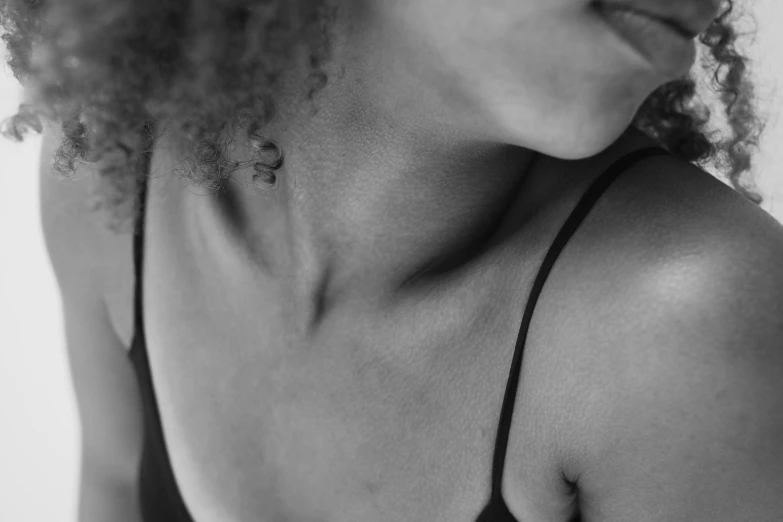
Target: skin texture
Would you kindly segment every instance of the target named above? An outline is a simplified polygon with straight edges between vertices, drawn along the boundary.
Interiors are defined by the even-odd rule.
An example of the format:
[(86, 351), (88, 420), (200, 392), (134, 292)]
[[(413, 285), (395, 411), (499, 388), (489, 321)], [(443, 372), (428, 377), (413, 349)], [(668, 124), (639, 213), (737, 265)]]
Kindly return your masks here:
[[(606, 149), (633, 123), (659, 133), (661, 142), (687, 160), (714, 153), (699, 127), (706, 121), (671, 109), (687, 97), (691, 79), (666, 78), (610, 33), (586, 0), (469, 2), (337, 0), (318, 2), (187, 2), (115, 3), (105, 11), (71, 0), (44, 11), (38, 2), (4, 2), (4, 24), (14, 20), (19, 32), (9, 37), (14, 73), (31, 75), (32, 98), (63, 117), (64, 144), (55, 159), (55, 170), (67, 171), (78, 157), (100, 158), (103, 202), (134, 207), (135, 178), (126, 171), (138, 167), (140, 150), (151, 145), (133, 134), (153, 119), (184, 162), (180, 167), (188, 179), (224, 193), (252, 250), (266, 252), (265, 263), (289, 281), (303, 317), (302, 329), (314, 329), (333, 303), (353, 292), (392, 293), (435, 262), (467, 256), (499, 219), (524, 180), (535, 152), (566, 160), (586, 158)], [(247, 189), (260, 173), (269, 174), (269, 165), (256, 155), (271, 139), (285, 154), (278, 190), (270, 195)], [(743, 97), (731, 125), (754, 121)], [(236, 111), (247, 109), (263, 126), (239, 124)], [(728, 25), (716, 24), (704, 37), (732, 36)], [(717, 54), (737, 65), (743, 62), (732, 50), (715, 47)], [(24, 32), (42, 34), (47, 46), (32, 47)], [(726, 90), (737, 90), (742, 74), (728, 75)], [(672, 101), (662, 87), (673, 80), (679, 95)], [(700, 0), (718, 15), (722, 6), (716, 1)], [(255, 101), (274, 99), (274, 111)], [(727, 150), (735, 164), (740, 162), (731, 143)], [(28, 112), (13, 122), (32, 124)], [(666, 117), (679, 118), (674, 133)], [(188, 145), (195, 149), (195, 161), (188, 161)], [(84, 123), (71, 119), (81, 111)], [(113, 59), (122, 49), (126, 60)]]
[[(265, 154), (267, 148), (275, 148), (263, 128), (273, 118), (279, 77), (291, 64), (291, 54), (297, 46), (309, 71), (300, 86), (304, 97), (312, 103), (323, 86), (332, 80), (321, 67), (331, 58), (330, 29), (337, 10), (346, 8), (342, 1), (312, 0), (162, 0), (62, 0), (54, 3), (37, 0), (1, 0), (0, 20), (7, 32), (3, 36), (9, 50), (8, 62), (15, 76), (30, 85), (32, 96), (3, 126), (5, 135), (20, 140), (29, 129), (41, 129), (39, 116), (62, 123), (62, 144), (54, 159), (54, 172), (71, 176), (76, 162), (94, 162), (101, 177), (102, 205), (112, 212), (112, 228), (126, 228), (135, 209), (137, 157), (146, 142), (137, 135), (155, 138), (155, 124), (164, 124), (180, 139), (184, 165), (176, 171), (194, 184), (216, 189), (239, 165), (227, 158), (236, 127), (252, 133), (260, 148), (244, 165), (253, 165), (260, 186), (273, 185), (279, 163)], [(635, 115), (633, 124), (677, 156), (702, 167), (712, 161), (739, 192), (758, 204), (762, 200), (740, 178), (748, 173), (762, 124), (756, 114), (754, 90), (747, 66), (749, 61), (734, 44), (746, 35), (735, 30), (734, 22), (747, 4), (739, 0), (723, 0), (719, 16), (698, 38), (703, 60), (690, 74), (659, 86)], [(446, 49), (441, 44), (430, 56), (445, 57), (438, 49), (449, 51), (450, 61), (433, 63), (422, 53), (416, 77), (441, 76), (461, 63), (453, 78), (464, 77), (487, 84), (501, 79), (500, 69), (489, 70), (489, 64), (504, 65), (516, 61), (531, 65), (530, 55), (581, 55), (586, 49), (552, 45), (549, 36), (533, 28), (513, 34), (508, 41), (524, 44), (513, 49), (515, 60), (508, 61), (508, 52), (492, 52), (491, 38), (482, 44), (480, 36), (524, 21), (519, 17), (537, 2), (509, 5), (511, 16), (499, 24), (497, 14), (504, 4), (491, 2), (476, 13), (449, 5), (435, 20), (450, 21), (458, 31), (450, 33)], [(730, 132), (718, 136), (712, 131), (710, 113), (696, 89), (696, 77), (706, 73), (718, 106), (725, 110)], [(543, 84), (558, 89), (555, 97), (573, 93), (585, 109), (595, 108), (594, 91), (580, 97), (583, 81), (571, 83), (559, 68), (547, 70)], [(542, 10), (550, 25), (555, 14), (572, 27), (576, 11), (588, 12), (590, 2), (554, 3)], [(438, 41), (427, 27), (440, 4), (430, 3), (415, 7), (425, 18), (409, 16), (429, 47)], [(550, 134), (537, 129), (542, 137), (556, 135), (566, 157), (580, 151), (563, 140), (562, 125), (552, 123)], [(481, 101), (494, 111), (510, 112), (500, 104), (510, 92)], [(403, 2), (384, 7), (400, 13), (408, 9)], [(474, 75), (463, 66), (472, 64), (487, 75)], [(475, 61), (476, 52), (492, 53), (480, 64)], [(376, 1), (354, 4), (371, 12)], [(584, 71), (586, 66), (566, 57), (564, 61)], [(709, 0), (700, 0), (708, 10), (718, 7)], [(408, 48), (417, 51), (418, 41), (408, 41)], [(564, 109), (548, 108), (548, 117)], [(566, 131), (578, 133), (581, 129), (566, 125)], [(451, 49), (465, 50), (458, 58)], [(613, 102), (627, 103), (626, 95)], [(526, 34), (539, 35), (535, 41)]]
[[(281, 78), (277, 116), (264, 130), (288, 155), (275, 192), (249, 190), (255, 169), (240, 165), (210, 197), (198, 197), (171, 174), (179, 158), (164, 135), (154, 148), (145, 273), (145, 327), (161, 410), (177, 479), (197, 520), (257, 520), (259, 516), (294, 520), (469, 519), (484, 499), (496, 418), (521, 310), (542, 252), (588, 182), (619, 155), (647, 142), (628, 131), (628, 124), (649, 94), (667, 81), (596, 23), (585, 2), (341, 2), (331, 25), (333, 39), (329, 61), (321, 64), (329, 79), (309, 101), (309, 42), (298, 42)], [(612, 387), (611, 361), (653, 351), (662, 331), (672, 331), (672, 362), (688, 352), (681, 339), (704, 338), (700, 319), (686, 335), (663, 319), (666, 300), (641, 291), (617, 300), (607, 289), (633, 289), (658, 260), (703, 244), (709, 224), (679, 235), (676, 217), (693, 226), (695, 217), (733, 201), (715, 188), (718, 182), (688, 170), (692, 182), (678, 199), (665, 193), (685, 171), (682, 163), (661, 160), (629, 173), (576, 241), (543, 301), (527, 350), (527, 373), (512, 435), (504, 494), (519, 520), (563, 520), (574, 512), (575, 498), (563, 479), (580, 477), (592, 520), (626, 520), (671, 500), (636, 487), (618, 500), (616, 477), (626, 478), (656, 458), (655, 446), (633, 467), (607, 443), (602, 421), (611, 421), (615, 437), (623, 436), (623, 421), (636, 426), (626, 441), (657, 431), (644, 423), (644, 400), (622, 405), (627, 414), (617, 417), (617, 400), (635, 381), (633, 375)], [(648, 375), (651, 396), (676, 387), (694, 366), (672, 364)], [(648, 340), (633, 347), (599, 338), (617, 333), (619, 324), (631, 324), (628, 334), (644, 329)], [(484, 244), (514, 210), (513, 235), (492, 250)], [(453, 278), (432, 271), (412, 284), (410, 279), (441, 260), (462, 269)], [(250, 143), (237, 138), (225, 154), (234, 162), (252, 153)], [(694, 305), (734, 332), (725, 308)], [(746, 235), (747, 218), (715, 243)], [(684, 474), (667, 469), (661, 470), (662, 483)], [(774, 440), (776, 426), (763, 425), (764, 440)], [(771, 506), (766, 489), (753, 504)], [(704, 248), (707, 258), (737, 261)], [(772, 265), (766, 258), (753, 265), (762, 273)], [(668, 515), (683, 516), (683, 498)], [(602, 369), (609, 374), (601, 380), (590, 379)], [(658, 315), (638, 314), (641, 304)], [(681, 445), (680, 454), (693, 454), (693, 447)], [(532, 164), (534, 149), (546, 157)], [(578, 282), (600, 288), (579, 291)], [(621, 368), (643, 366), (637, 358)]]
[[(390, 293), (432, 260), (457, 256), (481, 238), (509, 205), (509, 195), (517, 191), (535, 152), (566, 159), (586, 158), (597, 154), (619, 138), (646, 97), (667, 80), (639, 56), (632, 53), (600, 23), (584, 1), (460, 3), (447, 7), (440, 2), (343, 2), (334, 21), (332, 56), (325, 73), (332, 79), (318, 95), (314, 117), (307, 104), (297, 103), (306, 69), (292, 70), (284, 81), (278, 119), (266, 131), (289, 155), (277, 192), (270, 195), (249, 191), (235, 191), (237, 203), (256, 237), (263, 238), (271, 267), (285, 267), (309, 329), (337, 298), (358, 292)], [(249, 151), (238, 144), (234, 153), (238, 159)], [(561, 43), (555, 46), (541, 44), (549, 38)]]

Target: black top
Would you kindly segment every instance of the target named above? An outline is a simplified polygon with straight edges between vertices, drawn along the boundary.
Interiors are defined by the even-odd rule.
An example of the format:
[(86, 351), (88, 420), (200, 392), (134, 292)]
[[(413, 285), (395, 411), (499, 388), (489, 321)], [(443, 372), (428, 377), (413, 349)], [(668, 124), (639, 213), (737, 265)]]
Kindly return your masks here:
[[(153, 387), (145, 341), (142, 300), (144, 209), (146, 205), (147, 177), (143, 175), (140, 190), (140, 210), (137, 216), (134, 240), (135, 295), (134, 299), (135, 329), (129, 355), (137, 376), (140, 388), (144, 423), (144, 443), (138, 478), (141, 514), (143, 522), (194, 522), (180, 495), (168, 457)], [(509, 511), (500, 491), (514, 403), (516, 397), (525, 341), (535, 306), (545, 281), (559, 254), (596, 202), (618, 176), (636, 163), (650, 156), (670, 154), (658, 146), (633, 151), (613, 163), (588, 189), (562, 227), (548, 251), (534, 282), (523, 316), (510, 369), (500, 415), (494, 451), (489, 502), (477, 517), (476, 522), (518, 522)], [(151, 151), (147, 153), (146, 168), (148, 174)]]

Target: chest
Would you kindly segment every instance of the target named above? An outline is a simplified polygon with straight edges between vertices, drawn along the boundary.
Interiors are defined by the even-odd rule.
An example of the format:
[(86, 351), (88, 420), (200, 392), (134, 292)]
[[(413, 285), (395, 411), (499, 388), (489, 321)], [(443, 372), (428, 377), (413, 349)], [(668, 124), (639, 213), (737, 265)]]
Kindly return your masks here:
[[(315, 340), (292, 334), (278, 284), (241, 268), (227, 245), (225, 257), (204, 256), (188, 227), (177, 227), (157, 203), (154, 189), (150, 195), (145, 245), (144, 314), (148, 354), (169, 455), (181, 493), (196, 520), (258, 520), (259, 514), (268, 514), (269, 520), (474, 520), (488, 500), (496, 430), (524, 308), (541, 259), (515, 265), (500, 258), (490, 259), (454, 284), (384, 313), (358, 302), (333, 316)], [(563, 329), (552, 332), (533, 322), (527, 337), (502, 484), (505, 500), (518, 520), (566, 520), (573, 507), (558, 466), (564, 439), (562, 419), (569, 416), (569, 376)], [(540, 245), (528, 245), (544, 254), (546, 245), (542, 236)], [(512, 249), (497, 255), (515, 256)]]

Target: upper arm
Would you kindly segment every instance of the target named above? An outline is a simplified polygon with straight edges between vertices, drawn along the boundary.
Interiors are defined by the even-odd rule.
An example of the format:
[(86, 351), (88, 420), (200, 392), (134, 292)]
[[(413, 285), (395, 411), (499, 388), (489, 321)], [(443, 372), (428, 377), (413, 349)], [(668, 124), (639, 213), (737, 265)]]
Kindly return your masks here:
[(46, 128), (41, 155), (40, 184), (41, 222), (48, 252), (60, 290), (69, 363), (81, 422), (82, 448), (83, 478), (98, 478), (102, 481), (129, 483), (134, 480), (141, 446), (141, 422), (138, 390), (125, 348), (115, 332), (106, 307), (105, 292), (113, 286), (112, 278), (118, 278), (107, 252), (110, 231), (106, 230), (100, 214), (90, 209), (89, 168), (80, 167), (74, 180), (64, 181), (51, 172), (51, 158), (59, 139), (51, 128)]
[(759, 299), (756, 303), (778, 313), (777, 320), (715, 304), (687, 310), (691, 323), (680, 323), (664, 318), (649, 329), (642, 344), (633, 348), (648, 352), (616, 371), (610, 388), (615, 399), (600, 420), (601, 443), (592, 447), (593, 453), (585, 461), (577, 482), (585, 522), (619, 522), (623, 520), (713, 522), (783, 520), (783, 323), (782, 296)]
[(577, 485), (584, 522), (657, 521), (722, 522), (747, 521), (770, 522), (783, 520), (783, 264), (783, 227), (757, 212), (723, 206), (723, 217), (702, 208), (692, 220), (682, 205), (676, 205), (665, 219), (677, 233), (668, 234), (659, 229), (644, 236), (652, 245), (636, 250), (632, 270), (616, 278), (617, 285), (606, 293), (616, 301), (592, 304), (604, 310), (604, 334), (590, 341), (601, 363), (591, 367), (593, 383), (584, 389), (590, 392), (577, 399), (585, 406), (571, 428), (583, 428), (591, 441), (580, 449)]

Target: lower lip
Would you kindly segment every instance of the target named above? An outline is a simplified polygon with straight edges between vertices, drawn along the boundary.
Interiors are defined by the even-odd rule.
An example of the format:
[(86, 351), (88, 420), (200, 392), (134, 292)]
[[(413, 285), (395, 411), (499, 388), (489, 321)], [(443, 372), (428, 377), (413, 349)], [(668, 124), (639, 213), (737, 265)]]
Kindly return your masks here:
[(697, 53), (695, 41), (687, 38), (679, 33), (664, 22), (652, 16), (622, 7), (605, 4), (597, 4), (596, 9), (600, 15), (616, 33), (638, 53), (642, 55), (654, 68), (673, 79), (679, 78), (687, 74), (695, 62)]

